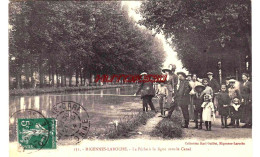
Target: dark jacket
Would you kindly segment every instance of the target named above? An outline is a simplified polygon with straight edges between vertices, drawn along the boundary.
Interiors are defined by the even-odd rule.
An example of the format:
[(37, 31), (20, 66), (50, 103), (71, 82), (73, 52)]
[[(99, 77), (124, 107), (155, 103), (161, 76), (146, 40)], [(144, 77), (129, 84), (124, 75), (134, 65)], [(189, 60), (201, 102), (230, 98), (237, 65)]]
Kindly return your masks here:
[(213, 79), (209, 80), (209, 85), (213, 90), (214, 93), (218, 92), (220, 90), (220, 86), (216, 79), (212, 78)]
[(220, 92), (218, 95), (218, 105), (219, 107), (223, 107), (223, 105), (230, 105), (231, 101), (231, 100), (227, 92)]
[(193, 99), (193, 103), (195, 106), (195, 110), (200, 110), (201, 108), (201, 106), (204, 100), (204, 95), (206, 94), (200, 93), (200, 94), (196, 92)]
[(240, 86), (241, 91), (240, 89), (241, 94), (240, 92), (242, 98), (246, 101), (252, 100), (252, 83), (248, 81), (244, 84), (245, 83), (241, 83), (241, 88)]
[(173, 74), (173, 86), (175, 93), (177, 91), (178, 77), (176, 74)]
[(218, 106), (219, 114), (223, 116), (227, 116), (229, 113), (229, 108), (231, 107), (223, 107), (223, 105), (230, 105), (231, 101), (230, 96), (229, 98), (228, 92), (220, 92), (217, 97), (218, 99)]
[(181, 81), (181, 79), (179, 83), (179, 88), (178, 88), (175, 96), (175, 100), (178, 105), (189, 105), (190, 101), (190, 97), (189, 93), (191, 89), (189, 85), (189, 82), (185, 80)]
[(155, 96), (155, 91), (153, 87), (153, 83), (151, 82), (144, 82), (140, 84), (139, 88), (136, 93), (137, 95), (141, 90), (141, 98), (143, 98), (145, 96)]

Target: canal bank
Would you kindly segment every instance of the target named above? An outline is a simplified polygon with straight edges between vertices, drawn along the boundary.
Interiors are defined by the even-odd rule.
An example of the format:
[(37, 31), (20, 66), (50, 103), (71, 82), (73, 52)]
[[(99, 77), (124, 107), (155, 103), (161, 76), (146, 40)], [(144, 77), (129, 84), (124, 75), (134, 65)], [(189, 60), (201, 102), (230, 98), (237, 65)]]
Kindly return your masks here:
[(121, 87), (128, 87), (135, 86), (132, 84), (115, 84), (117, 85), (112, 85), (92, 86), (88, 86), (70, 87), (55, 87), (39, 88), (21, 89), (15, 89), (9, 90), (9, 95), (12, 96), (19, 96), (32, 95), (36, 95), (48, 93), (62, 93), (71, 92), (76, 91), (74, 92), (81, 91), (93, 90), (100, 89), (116, 88)]

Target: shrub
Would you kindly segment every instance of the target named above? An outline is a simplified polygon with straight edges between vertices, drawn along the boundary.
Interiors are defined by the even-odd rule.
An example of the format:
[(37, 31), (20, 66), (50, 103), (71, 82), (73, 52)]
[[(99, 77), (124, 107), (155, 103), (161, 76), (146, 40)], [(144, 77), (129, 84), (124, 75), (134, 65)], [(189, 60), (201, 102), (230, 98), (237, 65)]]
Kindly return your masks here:
[(156, 125), (155, 129), (151, 132), (151, 136), (157, 136), (165, 138), (177, 138), (182, 137), (182, 130), (181, 126), (182, 124), (182, 120), (181, 115), (179, 111), (175, 111), (172, 116), (171, 118), (167, 118), (163, 119)]
[(141, 125), (142, 125), (147, 122), (147, 120), (155, 116), (155, 113), (151, 111), (152, 112), (142, 112), (142, 111), (136, 114), (132, 114), (131, 116), (126, 116), (117, 123), (119, 124), (114, 124), (114, 127), (107, 130), (105, 134), (105, 136), (111, 139), (122, 138), (131, 136), (130, 132), (134, 131), (135, 130)]

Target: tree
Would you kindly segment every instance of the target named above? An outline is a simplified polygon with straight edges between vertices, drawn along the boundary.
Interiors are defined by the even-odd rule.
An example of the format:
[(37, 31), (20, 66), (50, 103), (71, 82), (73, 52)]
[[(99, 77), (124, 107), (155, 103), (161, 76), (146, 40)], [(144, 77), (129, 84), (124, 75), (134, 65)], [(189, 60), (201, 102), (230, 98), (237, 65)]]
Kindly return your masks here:
[(188, 0), (184, 1), (180, 0), (166, 0), (164, 1), (143, 1), (141, 7), (140, 12), (143, 18), (139, 23), (158, 33), (162, 32), (166, 37), (171, 39), (172, 45), (176, 50), (184, 66), (191, 72), (204, 76), (207, 71), (212, 71), (216, 74), (218, 70), (217, 63), (221, 60), (225, 71), (224, 75), (235, 75), (236, 69), (240, 72), (246, 71), (245, 60), (246, 56), (251, 56), (251, 0), (200, 0), (196, 1), (192, 0)]
[[(66, 2), (62, 3), (54, 2), (39, 2), (32, 2), (10, 3), (10, 14), (9, 23), (12, 28), (10, 31), (10, 76), (16, 76), (20, 85), (24, 84), (21, 80), (21, 75), (26, 75), (28, 70), (32, 76), (28, 76), (30, 84), (33, 84), (33, 74), (39, 74), (39, 84), (41, 88), (48, 84), (62, 86), (67, 86), (66, 78), (70, 78), (68, 85), (72, 86), (72, 77), (76, 76), (76, 85), (84, 85), (85, 79), (97, 74), (134, 74), (142, 72), (144, 70), (155, 73), (160, 71), (160, 67), (164, 61), (165, 53), (160, 42), (157, 38), (153, 37), (151, 31), (144, 30), (137, 26), (135, 22), (128, 17), (127, 9), (121, 6), (121, 2), (104, 2), (100, 3), (91, 1), (87, 2)], [(49, 82), (44, 79), (47, 75), (49, 79)], [(54, 82), (56, 75), (56, 84)]]

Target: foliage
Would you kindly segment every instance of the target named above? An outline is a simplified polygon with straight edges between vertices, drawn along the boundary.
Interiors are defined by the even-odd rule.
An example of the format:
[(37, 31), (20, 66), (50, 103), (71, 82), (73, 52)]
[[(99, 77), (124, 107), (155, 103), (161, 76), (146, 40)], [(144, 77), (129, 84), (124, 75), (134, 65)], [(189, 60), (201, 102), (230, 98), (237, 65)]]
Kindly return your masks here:
[(152, 131), (151, 136), (157, 136), (165, 138), (177, 138), (182, 137), (182, 130), (181, 126), (182, 122), (181, 113), (180, 111), (174, 111), (173, 115), (169, 118), (162, 119), (156, 126), (154, 130)]
[(155, 116), (155, 114), (153, 111), (149, 112), (144, 112), (140, 111), (138, 114), (134, 114), (131, 116), (125, 117), (122, 119), (120, 121), (117, 126), (110, 129), (106, 131), (105, 135), (109, 138), (112, 139), (114, 139), (128, 137), (130, 136), (132, 131), (136, 130), (139, 126), (144, 124), (148, 121), (147, 120)]
[(224, 75), (234, 75), (236, 69), (240, 73), (246, 71), (246, 55), (250, 61), (251, 51), (251, 0), (195, 0), (165, 0), (163, 1), (143, 1), (141, 6), (140, 13), (143, 18), (139, 23), (158, 33), (162, 32), (166, 37), (171, 39), (172, 46), (177, 52), (185, 68), (186, 68), (191, 72), (203, 76), (208, 70), (218, 73), (218, 61), (222, 60), (222, 67), (224, 70)]
[[(10, 76), (16, 78), (17, 83), (16, 88), (25, 87), (25, 83), (32, 85), (35, 81), (35, 73), (39, 73), (39, 83), (41, 88), (46, 83), (54, 86), (54, 76), (59, 78), (60, 82), (56, 79), (58, 85), (66, 86), (66, 78), (69, 78), (69, 84), (71, 87), (71, 80), (72, 76), (76, 76), (76, 85), (85, 83), (85, 79), (90, 79), (91, 75), (102, 74), (116, 74), (114, 73), (134, 74), (139, 73), (145, 70), (149, 72), (154, 72), (158, 73), (165, 57), (161, 42), (157, 38), (153, 37), (151, 32), (137, 26), (133, 20), (128, 17), (127, 7), (121, 7), (121, 2), (95, 2), (91, 1), (85, 2), (54, 2), (50, 1), (32, 2), (10, 2), (9, 24), (11, 29), (9, 30), (10, 48), (9, 52)], [(26, 76), (26, 82), (21, 82), (21, 76)], [(44, 81), (45, 76), (50, 77), (49, 82)]]

